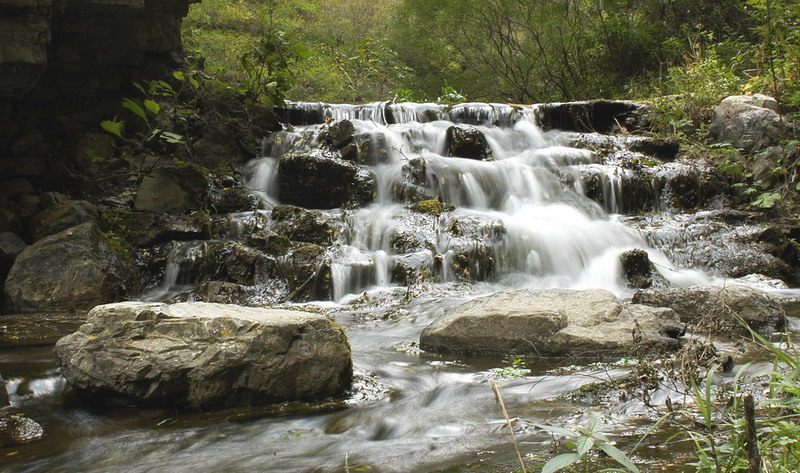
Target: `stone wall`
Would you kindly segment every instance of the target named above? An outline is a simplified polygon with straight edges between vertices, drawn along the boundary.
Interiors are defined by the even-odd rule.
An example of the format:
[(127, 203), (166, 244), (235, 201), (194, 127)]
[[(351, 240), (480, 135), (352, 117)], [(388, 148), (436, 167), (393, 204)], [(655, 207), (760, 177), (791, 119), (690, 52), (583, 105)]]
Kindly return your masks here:
[[(200, 0), (0, 0), (0, 235), (17, 242), (34, 243), (31, 224), (35, 216), (61, 202), (81, 198), (85, 190), (85, 182), (74, 179), (77, 174), (86, 173), (87, 150), (113, 152), (113, 142), (99, 128), (99, 122), (117, 115), (121, 98), (135, 93), (133, 81), (163, 77), (181, 64), (182, 47), (179, 27), (191, 4)], [(14, 257), (2, 247), (0, 253), (0, 302), (2, 302), (2, 282)]]

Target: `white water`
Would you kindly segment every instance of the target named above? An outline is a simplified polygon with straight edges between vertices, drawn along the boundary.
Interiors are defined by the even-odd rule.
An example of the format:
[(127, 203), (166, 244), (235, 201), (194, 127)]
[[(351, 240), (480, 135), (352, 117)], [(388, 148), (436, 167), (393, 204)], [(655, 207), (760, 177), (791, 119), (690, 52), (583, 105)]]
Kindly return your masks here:
[[(295, 109), (312, 112), (331, 121), (350, 119), (357, 134), (381, 135), (387, 144), (384, 155), (374, 161), (382, 164), (367, 167), (376, 175), (377, 197), (373, 205), (347, 212), (346, 225), (334, 255), (333, 272), (335, 300), (367, 289), (392, 285), (392, 265), (415, 254), (418, 261), (427, 261), (425, 271), (436, 273), (435, 281), (450, 282), (475, 276), (474, 271), (488, 271), (485, 279), (505, 286), (526, 287), (606, 288), (618, 294), (626, 292), (617, 259), (622, 252), (635, 248), (645, 249), (671, 285), (709, 284), (709, 278), (699, 272), (676, 269), (662, 253), (649, 247), (640, 234), (621, 223), (614, 214), (622, 209), (622, 168), (600, 164), (593, 152), (564, 146), (557, 132), (543, 133), (536, 124), (531, 109), (494, 104), (464, 104), (452, 107), (432, 104), (395, 104), (337, 105), (314, 103), (293, 105)], [(403, 166), (413, 159), (425, 160), (425, 188), (445, 202), (455, 205), (456, 210), (410, 230), (425, 244), (409, 252), (392, 248), (392, 237), (413, 218), (393, 190), (403, 182)], [(264, 145), (265, 157), (247, 164), (247, 184), (269, 204), (280, 203), (277, 187), (277, 160), (289, 151), (319, 147), (319, 134), (328, 124), (297, 126), (293, 131), (274, 133)], [(446, 129), (457, 123), (471, 123), (486, 136), (494, 158), (493, 162), (446, 156)], [(601, 174), (606, 205), (601, 206), (585, 196), (580, 173)], [(469, 270), (454, 269), (453, 263), (472, 250), (484, 253), (492, 268), (480, 268), (480, 258), (471, 260)], [(470, 232), (459, 236), (450, 231), (455, 224), (470, 227)]]

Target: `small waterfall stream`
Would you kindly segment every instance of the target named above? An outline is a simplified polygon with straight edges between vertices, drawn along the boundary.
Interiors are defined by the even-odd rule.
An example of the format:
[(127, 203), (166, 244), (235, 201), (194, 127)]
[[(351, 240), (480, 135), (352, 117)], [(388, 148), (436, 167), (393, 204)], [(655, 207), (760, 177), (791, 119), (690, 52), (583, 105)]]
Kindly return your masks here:
[[(350, 208), (326, 208), (313, 212), (324, 222), (320, 245), (308, 244), (323, 253), (313, 274), (328, 270), (332, 284), (328, 299), (314, 298), (305, 308), (325, 314), (347, 330), (356, 376), (349, 398), (320, 404), (292, 404), (206, 413), (122, 406), (87, 406), (62, 397), (63, 381), (50, 346), (10, 347), (0, 351), (0, 372), (5, 378), (13, 408), (45, 425), (46, 440), (5, 450), (0, 472), (145, 472), (250, 471), (332, 473), (363, 471), (394, 473), (518, 471), (517, 457), (489, 382), (496, 377), (494, 369), (508, 366), (508, 360), (435, 355), (420, 351), (417, 342), (423, 329), (450, 308), (480, 294), (511, 288), (604, 288), (623, 296), (629, 293), (621, 271), (620, 253), (643, 248), (667, 284), (678, 287), (716, 282), (712, 276), (689, 267), (712, 252), (698, 223), (703, 212), (661, 217), (675, 205), (664, 176), (681, 175), (688, 187), (698, 190), (696, 173), (679, 163), (668, 163), (648, 172), (647, 179), (635, 180), (645, 158), (623, 149), (624, 136), (582, 136), (539, 128), (535, 108), (493, 104), (361, 104), (293, 103), (284, 111), (293, 126), (264, 140), (262, 156), (244, 167), (245, 185), (262, 201), (259, 210), (226, 215), (213, 240), (171, 242), (162, 282), (141, 298), (170, 301), (177, 292), (190, 299), (200, 296), (202, 283), (236, 281), (251, 289), (249, 303), (268, 305), (294, 290), (287, 278), (278, 278), (293, 266), (309, 264), (287, 252), (271, 254), (240, 243), (283, 225), (273, 213), (274, 205), (291, 203), (281, 195), (280, 161), (288, 155), (319, 152), (335, 125), (350, 122), (351, 158), (375, 180), (372, 202)], [(635, 399), (621, 400), (605, 410), (569, 395), (583, 385), (628, 373), (623, 366), (586, 364), (567, 371), (555, 369), (581, 360), (528, 360), (529, 375), (498, 381), (524, 453), (542, 460), (552, 448), (553, 437), (534, 424), (585, 424), (590, 417), (607, 416), (610, 436), (628, 452), (648, 430), (642, 405)], [(673, 446), (664, 449), (667, 434), (646, 439), (652, 445), (637, 452), (637, 460), (662, 471), (692, 471)], [(454, 154), (449, 132), (455, 126), (485, 137), (484, 160)], [(583, 139), (617, 150), (605, 155), (575, 143)], [(643, 208), (655, 213), (633, 218)], [(797, 331), (799, 318), (789, 324)]]
[[(322, 147), (329, 128), (346, 120), (352, 124), (354, 137), (364, 137), (370, 155), (357, 158), (376, 177), (376, 199), (370, 205), (345, 212), (344, 227), (334, 249), (332, 274), (335, 301), (367, 289), (406, 283), (392, 277), (393, 269), (413, 258), (419, 272), (435, 275), (434, 281), (482, 280), (515, 287), (600, 287), (620, 294), (625, 291), (617, 260), (620, 253), (635, 248), (646, 249), (671, 285), (709, 283), (709, 278), (702, 273), (674, 268), (663, 254), (649, 246), (638, 232), (626, 227), (616, 215), (624, 210), (623, 164), (604, 163), (590, 150), (566, 146), (563, 132), (543, 132), (538, 126), (533, 108), (494, 104), (390, 104), (338, 105), (319, 103), (297, 103), (289, 105), (289, 115), (302, 124), (289, 131), (277, 132), (264, 141), (264, 156), (246, 165), (246, 184), (268, 205), (281, 203), (278, 181), (278, 161), (282, 156)], [(448, 155), (448, 128), (466, 125), (484, 135), (492, 160), (480, 160)], [(408, 187), (409, 174), (422, 192), (456, 209), (415, 224), (407, 209), (411, 200), (401, 190)], [(587, 194), (584, 176), (598, 176), (602, 187), (602, 199), (592, 200)], [(413, 248), (397, 246), (397, 236), (410, 233), (422, 243)]]

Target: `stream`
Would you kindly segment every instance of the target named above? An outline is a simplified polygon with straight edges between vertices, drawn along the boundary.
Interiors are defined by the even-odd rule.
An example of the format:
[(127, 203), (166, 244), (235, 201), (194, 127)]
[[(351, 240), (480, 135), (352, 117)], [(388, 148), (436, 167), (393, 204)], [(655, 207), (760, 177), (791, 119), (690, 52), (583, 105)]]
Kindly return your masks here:
[[(323, 119), (274, 134), (264, 143), (264, 156), (247, 164), (242, 175), (265, 209), (280, 202), (277, 168), (281, 155), (315, 149), (330, 122), (349, 121), (371, 155), (359, 158), (375, 177), (376, 201), (353, 211), (330, 209), (320, 211), (340, 230), (330, 250), (331, 300), (285, 305), (324, 313), (344, 327), (350, 340), (356, 377), (353, 391), (347, 399), (315, 404), (287, 404), (259, 409), (207, 413), (86, 404), (62, 394), (64, 386), (50, 343), (0, 347), (0, 369), (9, 391), (13, 409), (39, 422), (47, 432), (41, 442), (0, 449), (0, 471), (19, 472), (229, 472), (252, 471), (331, 473), (365, 471), (387, 473), (430, 472), (511, 472), (520, 469), (506, 423), (490, 384), (497, 381), (523, 453), (531, 461), (551, 456), (554, 437), (534, 424), (578, 425), (600, 416), (622, 450), (630, 450), (650, 427), (654, 414), (634, 398), (602, 408), (568, 395), (583, 385), (622, 376), (630, 369), (621, 365), (593, 365), (590, 360), (525, 360), (530, 373), (513, 379), (496, 379), (511, 360), (441, 356), (423, 353), (416, 347), (421, 331), (448, 308), (472, 298), (511, 288), (604, 288), (624, 298), (631, 295), (620, 268), (619, 255), (633, 248), (644, 249), (669, 287), (723, 282), (698, 264), (679, 264), (657, 245), (658, 238), (620, 214), (625, 206), (623, 176), (628, 172), (618, 156), (601, 158), (590, 150), (571, 147), (562, 132), (544, 132), (536, 125), (535, 108), (492, 104), (464, 104), (452, 107), (429, 104), (361, 105), (293, 104), (294, 112)], [(162, 283), (142, 296), (150, 300), (166, 300), (191, 290), (191, 263), (202, 256), (202, 242), (185, 242), (170, 254)], [(691, 452), (689, 445), (667, 446), (664, 434), (645, 441), (635, 457), (651, 471), (693, 471), (681, 460)], [(494, 160), (484, 161), (448, 155), (445, 134), (455, 124), (467, 124), (485, 135)], [(411, 184), (456, 208), (437, 217), (409, 213), (404, 196)], [(602, 196), (590, 199), (585, 176), (601, 176)], [(405, 264), (419, 279), (409, 286), (396, 278), (398, 264)], [(232, 235), (243, 232), (251, 215), (231, 215)], [(654, 209), (669, 210), (669, 200), (653, 186)], [(425, 171), (409, 184), (410, 162), (423, 166)], [(574, 363), (579, 366), (568, 372), (553, 369)], [(781, 295), (796, 296), (794, 291), (784, 290)]]

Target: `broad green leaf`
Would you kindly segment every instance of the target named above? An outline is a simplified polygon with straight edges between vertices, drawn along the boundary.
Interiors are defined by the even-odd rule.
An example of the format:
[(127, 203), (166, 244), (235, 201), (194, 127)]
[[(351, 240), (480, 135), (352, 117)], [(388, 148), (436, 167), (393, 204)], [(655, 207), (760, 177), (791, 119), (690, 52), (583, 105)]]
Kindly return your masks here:
[(597, 446), (602, 450), (618, 463), (623, 466), (630, 471), (634, 473), (639, 473), (639, 469), (632, 462), (623, 452), (610, 444), (606, 443), (601, 443)]
[(595, 439), (591, 437), (587, 436), (582, 436), (577, 439), (576, 446), (576, 451), (578, 455), (583, 456), (587, 454), (591, 449), (594, 445)]
[(122, 134), (124, 126), (124, 121), (118, 121), (114, 120), (105, 120), (100, 123), (100, 127), (107, 132), (119, 137), (122, 138)]
[(125, 98), (122, 102), (122, 106), (127, 109), (131, 111), (138, 116), (144, 120), (147, 120), (145, 112), (143, 108), (137, 103), (129, 98)]
[(554, 426), (550, 426), (535, 424), (535, 426), (541, 429), (554, 433), (574, 438), (578, 435), (576, 433), (568, 429)]
[(588, 421), (588, 430), (592, 435), (596, 433), (601, 431), (604, 426), (604, 424), (600, 418), (594, 417)]
[(161, 134), (163, 141), (174, 144), (182, 144), (184, 143), (182, 135), (170, 132), (162, 132)]
[(574, 453), (565, 453), (557, 456), (549, 460), (544, 466), (541, 473), (553, 473), (568, 467), (579, 460), (581, 458), (578, 454)]
[(154, 115), (157, 115), (160, 111), (160, 105), (156, 102), (150, 99), (146, 99), (145, 101), (144, 99), (144, 107)]
[(173, 76), (176, 80), (183, 81), (185, 80), (185, 76), (182, 71), (174, 71), (173, 74)]

